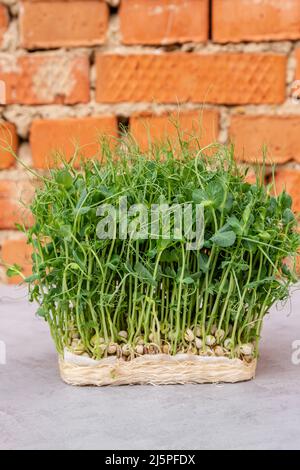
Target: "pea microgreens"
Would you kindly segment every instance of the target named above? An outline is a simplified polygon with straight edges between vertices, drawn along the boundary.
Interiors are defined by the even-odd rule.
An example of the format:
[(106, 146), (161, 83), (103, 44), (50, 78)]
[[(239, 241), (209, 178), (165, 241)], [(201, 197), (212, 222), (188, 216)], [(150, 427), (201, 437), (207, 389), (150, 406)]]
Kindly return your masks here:
[[(264, 317), (275, 302), (288, 298), (290, 284), (295, 282), (295, 258), (300, 242), (290, 196), (285, 192), (275, 197), (271, 186), (265, 186), (259, 176), (255, 184), (246, 183), (245, 175), (234, 161), (232, 148), (216, 147), (202, 151), (181, 141), (179, 150), (169, 143), (152, 146), (150, 152), (142, 152), (131, 139), (125, 137), (118, 147), (102, 143), (102, 160), (83, 161), (79, 170), (63, 160), (60, 168), (52, 169), (36, 192), (31, 208), (36, 223), (26, 232), (33, 249), (33, 274), (28, 280), (31, 300), (40, 303), (38, 314), (48, 322), (59, 354), (67, 347), (79, 354), (85, 354), (97, 359), (112, 353), (128, 358), (143, 354), (161, 352), (172, 354), (183, 352), (206, 355), (226, 355), (230, 357), (252, 357), (258, 355), (258, 345)], [(142, 239), (100, 240), (95, 233), (98, 221), (97, 208), (103, 202), (117, 203), (119, 195), (126, 195), (131, 204), (151, 204), (163, 199), (170, 204), (191, 202), (204, 205), (205, 223), (204, 246), (195, 251), (187, 251), (183, 240)]]

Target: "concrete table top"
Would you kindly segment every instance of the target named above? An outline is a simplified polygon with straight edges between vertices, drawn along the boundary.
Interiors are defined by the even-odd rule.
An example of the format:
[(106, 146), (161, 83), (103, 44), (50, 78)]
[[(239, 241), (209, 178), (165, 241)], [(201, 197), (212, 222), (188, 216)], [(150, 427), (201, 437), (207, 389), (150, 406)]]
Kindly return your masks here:
[(251, 382), (230, 385), (139, 386), (108, 388), (74, 388), (61, 382), (58, 371), (56, 354), (45, 322), (35, 317), (35, 306), (28, 303), (25, 289), (18, 287), (0, 286), (0, 348), (6, 345), (6, 365), (0, 365), (0, 449), (131, 449), (179, 450), (184, 449), (300, 449), (300, 363), (300, 351), (293, 350), (293, 343), (300, 339), (300, 294), (295, 287), (289, 302), (272, 310), (272, 314), (266, 318), (261, 349), (261, 356), (256, 379)]

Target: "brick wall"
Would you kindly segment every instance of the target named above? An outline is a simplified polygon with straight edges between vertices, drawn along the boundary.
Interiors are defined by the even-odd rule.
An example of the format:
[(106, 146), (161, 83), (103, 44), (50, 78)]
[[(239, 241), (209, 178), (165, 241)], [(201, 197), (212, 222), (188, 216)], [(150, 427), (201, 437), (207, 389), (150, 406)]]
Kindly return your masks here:
[[(147, 145), (147, 125), (154, 137), (160, 137), (172, 130), (167, 118), (180, 110), (180, 122), (188, 132), (202, 116), (201, 140), (204, 145), (214, 140), (224, 143), (232, 140), (236, 145), (236, 156), (241, 162), (262, 161), (262, 145), (268, 145), (268, 160), (278, 162), (276, 177), (279, 188), (286, 187), (295, 197), (294, 209), (300, 211), (300, 105), (295, 98), (296, 80), (300, 80), (300, 0), (101, 0), (1, 0), (0, 5), (0, 79), (6, 83), (6, 104), (1, 106), (0, 147), (0, 258), (9, 263), (16, 261), (30, 272), (30, 252), (14, 225), (23, 221), (30, 225), (30, 218), (19, 200), (28, 202), (33, 192), (28, 176), (3, 147), (3, 143), (8, 139), (20, 158), (39, 170), (55, 164), (50, 152), (53, 145), (71, 156), (75, 141), (83, 146), (87, 157), (95, 154), (95, 141), (99, 131), (117, 135), (121, 124), (126, 124), (143, 147)], [(4, 269), (0, 267), (0, 279), (5, 280)]]

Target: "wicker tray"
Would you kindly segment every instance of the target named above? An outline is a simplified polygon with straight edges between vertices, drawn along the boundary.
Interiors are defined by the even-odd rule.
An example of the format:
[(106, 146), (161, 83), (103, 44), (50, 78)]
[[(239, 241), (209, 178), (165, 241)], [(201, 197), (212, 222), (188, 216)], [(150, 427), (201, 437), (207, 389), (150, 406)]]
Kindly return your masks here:
[(127, 361), (113, 357), (99, 361), (95, 361), (65, 352), (64, 358), (59, 358), (59, 366), (62, 379), (68, 384), (81, 386), (92, 385), (97, 386), (116, 385), (151, 384), (155, 385), (166, 384), (209, 383), (233, 383), (250, 380), (255, 377), (257, 360), (248, 363), (239, 359), (194, 356), (186, 354), (179, 354), (175, 356), (170, 356), (163, 354), (142, 357)]

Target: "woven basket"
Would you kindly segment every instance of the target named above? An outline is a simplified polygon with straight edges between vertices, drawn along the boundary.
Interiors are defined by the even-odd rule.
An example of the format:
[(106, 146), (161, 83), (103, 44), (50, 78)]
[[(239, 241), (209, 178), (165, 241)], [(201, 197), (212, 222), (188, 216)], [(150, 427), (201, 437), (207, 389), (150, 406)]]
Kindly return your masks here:
[(252, 379), (255, 375), (257, 360), (248, 363), (239, 359), (194, 356), (186, 354), (171, 356), (163, 354), (152, 356), (145, 356), (127, 361), (113, 357), (99, 361), (94, 361), (84, 357), (76, 356), (66, 352), (63, 358), (58, 359), (62, 380), (69, 384), (81, 386), (92, 385), (97, 386), (116, 385), (151, 384), (155, 385), (168, 384), (207, 383), (234, 383)]

